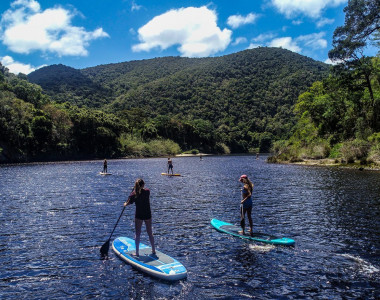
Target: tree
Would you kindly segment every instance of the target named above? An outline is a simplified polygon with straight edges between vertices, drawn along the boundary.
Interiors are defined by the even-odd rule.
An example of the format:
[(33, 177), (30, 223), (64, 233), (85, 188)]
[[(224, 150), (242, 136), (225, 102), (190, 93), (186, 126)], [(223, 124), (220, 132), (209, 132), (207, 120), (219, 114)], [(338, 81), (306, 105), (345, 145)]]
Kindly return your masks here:
[[(370, 98), (370, 105), (375, 113), (376, 111), (376, 100), (373, 91), (371, 79), (376, 74), (371, 59), (364, 55), (364, 49), (372, 39), (378, 40), (378, 35), (380, 28), (380, 2), (377, 0), (350, 0), (344, 10), (345, 14), (345, 25), (336, 28), (333, 37), (333, 49), (329, 51), (329, 58), (333, 61), (342, 61), (344, 65), (335, 67), (335, 73), (341, 74), (345, 71), (355, 71), (357, 78), (363, 78), (365, 84), (368, 89)], [(377, 114), (373, 114), (371, 126), (375, 126), (378, 118)]]

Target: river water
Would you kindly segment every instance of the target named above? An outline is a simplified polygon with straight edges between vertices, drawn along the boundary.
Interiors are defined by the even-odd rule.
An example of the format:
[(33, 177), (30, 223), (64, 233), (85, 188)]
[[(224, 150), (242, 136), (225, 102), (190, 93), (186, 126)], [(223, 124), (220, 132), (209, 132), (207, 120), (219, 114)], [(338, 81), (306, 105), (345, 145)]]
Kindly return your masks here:
[[(115, 160), (108, 160), (108, 169), (112, 176), (101, 176), (102, 161), (16, 165), (0, 167), (0, 299), (204, 299), (380, 299), (380, 173), (375, 171), (361, 171), (346, 169), (273, 164), (266, 164), (264, 155), (257, 161), (254, 156), (207, 156), (201, 160), (196, 157), (179, 157), (173, 159), (175, 172), (181, 173), (183, 177), (169, 177), (159, 175), (166, 170), (167, 158)], [(108, 260), (100, 260), (99, 249), (107, 240), (121, 212), (127, 195), (138, 177), (143, 178), (151, 192), (154, 232), (158, 249), (181, 261), (188, 270), (188, 279), (170, 283), (147, 276), (121, 261), (110, 248)], [(255, 184), (253, 217), (255, 230), (293, 238), (296, 242), (294, 247), (268, 246), (245, 241), (216, 231), (210, 225), (210, 219), (215, 218), (239, 224), (239, 205), (241, 184), (237, 181), (241, 174), (247, 174)], [(126, 209), (113, 236), (134, 236), (134, 206)], [(147, 235), (143, 229), (141, 242), (149, 243)]]

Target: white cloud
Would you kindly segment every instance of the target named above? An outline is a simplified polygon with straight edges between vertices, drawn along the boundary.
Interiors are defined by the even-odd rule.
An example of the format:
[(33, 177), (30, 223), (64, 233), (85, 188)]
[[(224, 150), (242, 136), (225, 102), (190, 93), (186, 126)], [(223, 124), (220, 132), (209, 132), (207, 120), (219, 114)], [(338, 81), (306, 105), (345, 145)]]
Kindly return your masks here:
[(244, 43), (248, 42), (246, 41), (248, 40), (244, 37), (240, 37), (236, 38), (234, 42), (231, 44), (234, 46)]
[(292, 23), (294, 25), (299, 25), (303, 23), (303, 21), (301, 20), (293, 20)]
[(273, 47), (279, 47), (287, 49), (294, 52), (301, 52), (301, 48), (298, 46), (296, 41), (295, 41), (290, 37), (284, 37), (280, 38), (277, 38), (269, 42), (268, 46)]
[(318, 20), (316, 24), (318, 28), (322, 27), (326, 25), (334, 23), (335, 20), (334, 19), (322, 18), (319, 20)]
[(301, 53), (306, 49), (316, 50), (325, 49), (327, 46), (327, 41), (323, 37), (327, 34), (324, 32), (323, 32), (306, 35), (302, 35), (294, 38), (290, 37), (284, 37), (274, 38), (276, 34), (270, 33), (264, 33), (252, 39), (252, 42), (248, 49), (254, 48), (259, 46), (280, 47), (290, 50), (294, 52)]
[(274, 38), (276, 35), (272, 33), (263, 33), (265, 34), (260, 34), (260, 35), (252, 39), (252, 41), (257, 42), (263, 42)]
[(86, 48), (90, 41), (101, 38), (109, 36), (101, 27), (91, 32), (86, 31), (83, 27), (72, 26), (71, 21), (75, 13), (58, 6), (44, 10), (41, 10), (39, 3), (33, 0), (17, 0), (11, 4), (11, 8), (4, 13), (0, 21), (1, 29), (0, 39), (12, 52), (27, 54), (34, 51), (39, 51), (56, 53), (60, 56), (67, 55), (74, 55), (85, 56), (89, 53)]
[(319, 33), (315, 33), (307, 35), (300, 36), (296, 38), (296, 41), (302, 43), (306, 47), (316, 50), (323, 48), (323, 49), (327, 47), (327, 41), (324, 39), (322, 38), (325, 36), (325, 32), (321, 32)]
[(142, 5), (138, 5), (135, 1), (132, 1), (131, 11), (135, 11), (135, 10), (137, 11), (141, 9), (142, 7)]
[(25, 64), (18, 62), (14, 61), (14, 60), (12, 57), (8, 56), (3, 56), (5, 57), (0, 57), (0, 61), (2, 64), (4, 66), (9, 69), (10, 72), (16, 74), (20, 73), (27, 74), (28, 74), (34, 71), (39, 68), (40, 68), (46, 65), (43, 65), (38, 67), (34, 67), (29, 64)]
[(347, 0), (271, 0), (271, 3), (277, 8), (280, 13), (284, 14), (287, 18), (291, 18), (298, 15), (302, 14), (308, 16), (312, 18), (317, 18), (321, 16), (322, 11), (328, 7), (336, 7), (347, 2)]
[(227, 23), (228, 25), (234, 29), (235, 29), (242, 26), (242, 25), (251, 24), (255, 22), (258, 16), (258, 15), (251, 13), (250, 12), (247, 16), (237, 15), (233, 15), (228, 18)]
[(250, 44), (247, 48), (248, 49), (252, 49), (257, 48), (263, 46), (261, 44), (251, 43)]
[(155, 17), (150, 21), (138, 30), (140, 43), (133, 46), (132, 50), (136, 52), (143, 51), (149, 51), (155, 48), (160, 48), (164, 50), (174, 45), (179, 45), (178, 50), (182, 56), (195, 57), (208, 56), (224, 50), (230, 44), (232, 31), (225, 29), (221, 30), (216, 23), (217, 19), (216, 12), (204, 6), (199, 8), (191, 7), (175, 10), (171, 10), (161, 15)]

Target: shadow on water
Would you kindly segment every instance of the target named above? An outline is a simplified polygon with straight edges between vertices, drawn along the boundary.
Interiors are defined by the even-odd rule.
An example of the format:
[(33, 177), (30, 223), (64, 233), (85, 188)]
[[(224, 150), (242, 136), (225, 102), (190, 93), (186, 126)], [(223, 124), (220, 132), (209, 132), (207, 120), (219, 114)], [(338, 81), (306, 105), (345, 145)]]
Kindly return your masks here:
[[(0, 166), (0, 265), (0, 298), (9, 299), (90, 299), (94, 298), (175, 299), (274, 299), (331, 299), (352, 298), (375, 299), (380, 297), (380, 241), (380, 173), (330, 168), (266, 164), (264, 156), (257, 160), (252, 156), (209, 156), (200, 161), (197, 157), (174, 158), (174, 171), (184, 176), (170, 177), (159, 175), (166, 170), (166, 158), (119, 160), (110, 160), (108, 166), (111, 176), (99, 176), (103, 161)], [(142, 177), (151, 191), (154, 229), (157, 248), (182, 262), (188, 270), (188, 278), (174, 283), (164, 282), (145, 275), (118, 259), (110, 248), (108, 260), (100, 260), (99, 247), (105, 243), (115, 224), (134, 182), (137, 177)], [(239, 225), (239, 205), (241, 184), (237, 181), (241, 174), (247, 174), (255, 184), (253, 218), (255, 231), (291, 237), (297, 241), (295, 247), (278, 247), (249, 242), (218, 232), (211, 227), (210, 220), (216, 218)], [(134, 237), (134, 207), (128, 207), (113, 235)], [(143, 231), (142, 242), (148, 242), (147, 234)]]

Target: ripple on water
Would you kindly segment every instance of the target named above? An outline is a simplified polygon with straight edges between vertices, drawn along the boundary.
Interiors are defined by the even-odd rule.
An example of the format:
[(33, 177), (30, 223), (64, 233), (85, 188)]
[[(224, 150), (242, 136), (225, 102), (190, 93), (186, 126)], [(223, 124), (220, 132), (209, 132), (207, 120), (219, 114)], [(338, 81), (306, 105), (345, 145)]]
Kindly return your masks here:
[[(212, 156), (203, 158), (174, 158), (175, 171), (185, 176), (174, 178), (159, 175), (166, 167), (166, 158), (121, 160), (109, 160), (109, 168), (114, 175), (108, 177), (98, 176), (102, 161), (0, 166), (0, 224), (0, 299), (65, 299), (69, 298), (164, 299), (274, 299), (329, 299), (354, 298), (373, 299), (380, 298), (380, 260), (379, 255), (380, 218), (380, 178), (376, 172), (357, 172), (348, 170), (265, 164), (264, 159), (257, 160), (251, 156)], [(143, 177), (151, 191), (154, 233), (158, 249), (180, 260), (188, 269), (188, 278), (179, 282), (169, 283), (146, 276), (117, 258), (110, 248), (110, 260), (99, 260), (99, 248), (108, 238), (121, 212), (124, 203), (137, 177)], [(253, 218), (255, 230), (296, 239), (296, 247), (278, 247), (249, 242), (218, 232), (211, 227), (210, 220), (215, 217), (238, 225), (241, 184), (237, 181), (241, 174), (248, 174), (255, 184)], [(134, 236), (134, 208), (128, 206), (113, 236)], [(148, 237), (143, 230), (142, 242), (148, 243)]]

